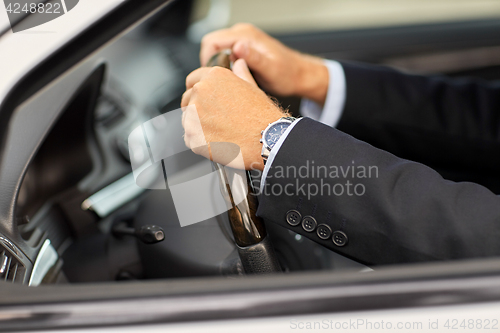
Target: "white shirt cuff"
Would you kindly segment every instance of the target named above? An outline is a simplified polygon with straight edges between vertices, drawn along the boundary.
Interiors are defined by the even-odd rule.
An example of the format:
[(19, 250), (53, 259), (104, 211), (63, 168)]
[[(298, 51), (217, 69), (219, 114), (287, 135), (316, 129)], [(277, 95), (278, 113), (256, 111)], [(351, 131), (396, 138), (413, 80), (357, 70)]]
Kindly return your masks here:
[(331, 60), (324, 60), (324, 63), (328, 70), (329, 76), (329, 84), (326, 99), (323, 108), (313, 101), (306, 99), (302, 99), (300, 109), (300, 113), (304, 116), (311, 118), (332, 127), (336, 126), (341, 118), (345, 103), (346, 95), (346, 83), (344, 70), (339, 62)]
[(266, 163), (261, 177), (261, 181), (260, 185), (261, 193), (263, 190), (265, 185), (265, 181), (270, 168), (273, 163), (274, 159), (285, 140), (288, 135), (294, 127), (302, 118), (299, 118), (291, 124), (281, 136), (273, 148), (271, 149), (270, 154)]

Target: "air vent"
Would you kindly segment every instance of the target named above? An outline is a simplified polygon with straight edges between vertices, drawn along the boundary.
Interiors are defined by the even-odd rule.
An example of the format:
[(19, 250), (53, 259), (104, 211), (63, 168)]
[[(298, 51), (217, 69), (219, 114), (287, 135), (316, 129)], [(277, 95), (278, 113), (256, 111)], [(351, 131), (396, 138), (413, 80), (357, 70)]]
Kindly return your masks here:
[(21, 283), (23, 282), (25, 274), (25, 268), (19, 260), (9, 252), (0, 248), (0, 281), (20, 282)]

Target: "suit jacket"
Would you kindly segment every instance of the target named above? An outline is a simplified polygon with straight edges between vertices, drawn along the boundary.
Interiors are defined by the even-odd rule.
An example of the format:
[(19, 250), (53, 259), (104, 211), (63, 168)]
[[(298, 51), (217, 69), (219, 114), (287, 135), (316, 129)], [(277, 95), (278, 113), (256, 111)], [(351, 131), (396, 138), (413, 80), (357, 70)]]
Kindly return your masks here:
[(415, 160), (455, 164), (458, 168), (477, 170), (479, 174), (500, 174), (500, 87), (497, 83), (408, 75), (387, 68), (344, 64), (347, 86), (347, 97), (344, 112), (337, 130), (307, 118), (301, 120), (289, 134), (274, 160), (259, 199), (258, 215), (311, 239), (343, 255), (368, 265), (459, 259), (500, 255), (500, 198), (487, 188), (475, 183), (446, 181), (439, 173), (426, 165), (396, 156), (410, 156)]

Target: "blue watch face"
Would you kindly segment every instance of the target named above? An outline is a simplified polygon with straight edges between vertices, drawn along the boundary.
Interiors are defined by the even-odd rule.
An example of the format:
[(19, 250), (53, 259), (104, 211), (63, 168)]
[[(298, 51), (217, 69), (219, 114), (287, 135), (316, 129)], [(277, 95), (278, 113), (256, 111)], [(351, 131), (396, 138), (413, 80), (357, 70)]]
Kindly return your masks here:
[(290, 125), (290, 123), (286, 122), (281, 122), (276, 124), (275, 124), (270, 128), (268, 130), (265, 135), (265, 141), (271, 150), (276, 144), (279, 139)]

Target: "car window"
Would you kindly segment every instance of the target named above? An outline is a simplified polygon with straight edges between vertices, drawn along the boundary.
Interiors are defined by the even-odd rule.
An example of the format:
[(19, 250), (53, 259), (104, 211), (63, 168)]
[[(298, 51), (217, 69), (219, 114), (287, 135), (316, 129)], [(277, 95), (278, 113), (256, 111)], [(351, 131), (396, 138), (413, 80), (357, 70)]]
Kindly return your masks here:
[[(221, 275), (220, 262), (231, 261), (235, 247), (228, 222), (227, 207), (214, 200), (215, 195), (222, 195), (217, 176), (202, 178), (214, 174), (211, 163), (186, 149), (181, 125), (180, 98), (185, 88), (185, 77), (199, 66), (199, 44), (165, 23), (173, 16), (193, 21), (188, 31), (204, 34), (211, 30), (242, 21), (251, 22), (271, 32), (291, 34), (287, 40), (291, 47), (302, 47), (311, 53), (332, 55), (333, 60), (341, 49), (343, 59), (375, 62), (404, 54), (406, 63), (413, 63), (423, 48), (421, 42), (437, 35), (428, 29), (418, 34), (402, 31), (397, 39), (392, 32), (379, 34), (377, 42), (363, 30), (347, 37), (349, 53), (340, 38), (327, 43), (334, 34), (312, 33), (308, 40), (293, 31), (316, 31), (414, 23), (439, 22), (480, 18), (486, 19), (500, 15), (500, 3), (489, 1), (457, 1), (360, 1), (314, 1), (308, 2), (215, 0), (195, 2), (192, 13), (185, 14), (184, 2), (179, 1), (166, 11), (161, 12), (88, 57), (85, 63), (90, 67), (102, 63), (103, 69), (96, 68), (96, 77), (102, 76), (102, 83), (96, 84), (93, 79), (81, 86), (97, 91), (95, 111), (81, 103), (77, 93), (65, 109), (47, 108), (63, 114), (53, 126), (28, 167), (17, 198), (17, 217), (25, 226), (27, 238), (37, 228), (47, 233), (52, 245), (62, 256), (65, 263), (63, 269), (69, 282), (81, 282), (143, 278), (164, 278)], [(280, 245), (278, 249), (286, 271), (314, 271), (365, 270), (364, 266), (324, 247), (316, 233), (310, 238), (300, 234), (302, 226), (289, 230), (269, 222), (267, 231)], [(93, 270), (81, 263), (81, 244), (76, 242), (90, 233), (102, 243), (110, 239), (118, 244), (125, 243), (132, 227), (138, 230), (152, 225), (164, 227), (168, 231), (165, 242), (154, 248), (144, 244), (137, 245), (137, 256), (127, 256), (127, 261), (108, 266), (106, 277), (83, 274)], [(496, 172), (490, 175), (474, 169), (464, 170), (452, 165), (436, 165), (420, 156), (410, 156), (406, 150), (394, 151), (404, 158), (422, 162), (439, 171), (444, 178), (455, 181), (473, 181), (500, 194), (500, 184)], [(191, 223), (182, 223), (179, 212), (181, 207), (184, 214), (201, 212), (201, 201), (193, 201), (201, 191), (194, 179), (207, 181), (214, 193), (203, 197), (215, 213)], [(454, 39), (467, 29), (479, 52), (491, 54), (490, 49), (498, 30), (475, 30), (465, 27), (452, 31)], [(64, 206), (70, 221), (83, 214), (92, 222), (73, 234), (67, 226), (52, 236), (52, 224), (70, 224), (54, 212), (59, 210), (58, 205)], [(481, 57), (447, 54), (443, 61), (462, 70), (462, 63), (488, 65)], [(130, 173), (148, 163), (155, 167), (156, 186), (140, 184), (138, 173)], [(147, 261), (144, 272), (141, 267), (128, 270), (141, 255), (145, 261), (158, 255), (177, 258), (160, 267)], [(300, 110), (292, 102), (279, 100), (294, 115)], [(448, 43), (435, 43), (426, 46), (428, 52), (442, 52), (440, 46)], [(93, 120), (93, 131), (85, 129), (84, 116)], [(62, 170), (55, 181), (48, 177), (53, 169)], [(113, 228), (120, 224), (127, 226), (128, 233)], [(69, 159), (68, 151), (77, 152), (78, 158)], [(38, 122), (32, 122), (42, 132), (46, 132)], [(187, 190), (179, 197), (180, 188), (185, 185)], [(91, 106), (95, 101), (82, 95)], [(170, 158), (173, 152), (178, 153), (179, 159)], [(475, 71), (472, 75), (480, 77), (483, 72)], [(34, 148), (40, 138), (32, 138)], [(71, 190), (75, 198), (63, 194)], [(423, 58), (427, 68), (432, 61)], [(167, 150), (169, 155), (155, 158)], [(100, 149), (101, 154), (93, 153), (92, 149)], [(468, 47), (466, 37), (461, 47)], [(95, 224), (102, 233), (94, 232)], [(48, 186), (43, 182), (48, 179), (52, 181)], [(175, 141), (181, 149), (174, 149)], [(96, 141), (99, 147), (91, 146)]]
[(214, 1), (196, 0), (193, 20), (198, 19), (206, 15), (209, 11), (210, 6), (217, 8), (226, 6), (228, 13), (219, 18), (226, 19), (228, 27), (238, 22), (247, 22), (252, 23), (269, 32), (274, 33), (305, 31), (314, 31), (374, 27), (470, 20), (500, 17), (500, 2), (493, 0), (354, 0), (314, 0), (310, 1), (294, 0), (256, 0), (252, 1), (240, 0), (220, 0)]

